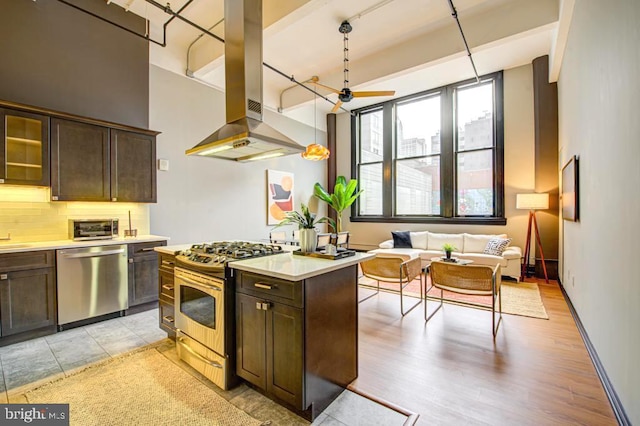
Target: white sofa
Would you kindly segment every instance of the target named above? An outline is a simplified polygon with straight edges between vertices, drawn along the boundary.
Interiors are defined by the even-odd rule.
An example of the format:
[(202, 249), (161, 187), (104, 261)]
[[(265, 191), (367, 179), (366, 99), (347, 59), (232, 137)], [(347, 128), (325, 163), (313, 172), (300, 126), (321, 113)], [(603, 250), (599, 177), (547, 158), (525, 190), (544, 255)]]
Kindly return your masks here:
[(390, 253), (403, 255), (408, 258), (419, 256), (424, 266), (428, 265), (433, 257), (443, 256), (442, 246), (446, 243), (453, 245), (457, 250), (453, 252), (452, 256), (457, 258), (471, 260), (476, 264), (494, 266), (500, 263), (502, 275), (520, 280), (522, 251), (518, 246), (509, 245), (500, 256), (483, 254), (488, 242), (493, 238), (507, 238), (506, 234), (492, 235), (468, 234), (469, 233), (451, 234), (433, 233), (426, 231), (419, 232), (410, 232), (410, 236), (412, 248), (394, 248), (394, 240), (387, 240), (379, 244), (379, 248), (371, 251), (375, 253)]

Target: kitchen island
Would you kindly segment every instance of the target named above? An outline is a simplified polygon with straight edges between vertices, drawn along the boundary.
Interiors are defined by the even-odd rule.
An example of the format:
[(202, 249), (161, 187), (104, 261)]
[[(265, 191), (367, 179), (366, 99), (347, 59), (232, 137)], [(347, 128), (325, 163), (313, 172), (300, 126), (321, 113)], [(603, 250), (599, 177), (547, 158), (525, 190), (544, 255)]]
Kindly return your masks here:
[(338, 260), (314, 258), (286, 253), (232, 262), (228, 265), (235, 271), (236, 305), (236, 374), (268, 396), (312, 421), (358, 376), (357, 334), (358, 300), (357, 295), (358, 263), (375, 256), (364, 252)]

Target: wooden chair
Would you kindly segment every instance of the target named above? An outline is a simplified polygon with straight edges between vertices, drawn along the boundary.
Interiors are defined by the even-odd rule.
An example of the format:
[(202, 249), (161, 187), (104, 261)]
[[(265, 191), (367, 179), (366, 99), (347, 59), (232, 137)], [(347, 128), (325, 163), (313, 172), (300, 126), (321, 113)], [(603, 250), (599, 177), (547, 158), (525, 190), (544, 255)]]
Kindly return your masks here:
[[(421, 263), (419, 257), (412, 257), (407, 260), (407, 256), (395, 254), (386, 254), (378, 253), (374, 259), (365, 261), (360, 264), (364, 276), (376, 280), (377, 284), (376, 292), (359, 301), (359, 303), (364, 301), (378, 294), (380, 289), (380, 281), (386, 282), (397, 283), (399, 288), (397, 292), (400, 296), (400, 310), (403, 317), (422, 302), (423, 289), (421, 275)], [(420, 277), (420, 300), (411, 306), (408, 310), (404, 311), (404, 300), (403, 289), (417, 277)]]
[(347, 249), (348, 248), (349, 238), (349, 233), (348, 231), (345, 231), (334, 234), (335, 238), (335, 243), (336, 247)]
[(286, 231), (272, 231), (274, 232), (270, 232), (269, 237), (270, 242), (273, 243), (286, 243), (287, 238), (286, 237)]
[(318, 233), (317, 236), (317, 243), (316, 250), (321, 250), (325, 248), (331, 241), (331, 234), (327, 233)]
[[(443, 305), (443, 290), (449, 291), (461, 294), (469, 295), (492, 296), (492, 329), (494, 340), (502, 317), (501, 288), (501, 272), (499, 264), (494, 267), (483, 265), (461, 265), (439, 261), (433, 261), (429, 268), (429, 274), (431, 278), (432, 287), (440, 288), (440, 305), (429, 315), (428, 313), (425, 291), (425, 306), (424, 315), (427, 322)], [(487, 307), (487, 305), (469, 302), (463, 302), (456, 300), (456, 303), (473, 306)], [(499, 315), (497, 323), (495, 314), (496, 306), (496, 301), (498, 301), (498, 309)]]
[(294, 230), (293, 229), (292, 238), (292, 245), (300, 246), (300, 230), (298, 229)]

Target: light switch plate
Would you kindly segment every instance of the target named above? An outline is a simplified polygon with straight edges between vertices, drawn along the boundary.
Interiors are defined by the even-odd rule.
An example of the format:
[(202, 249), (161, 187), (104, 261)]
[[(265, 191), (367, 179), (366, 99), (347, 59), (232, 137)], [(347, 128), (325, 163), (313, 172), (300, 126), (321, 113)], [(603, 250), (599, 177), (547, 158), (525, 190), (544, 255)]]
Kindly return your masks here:
[(163, 171), (168, 171), (169, 169), (169, 160), (165, 159), (158, 159), (158, 170)]

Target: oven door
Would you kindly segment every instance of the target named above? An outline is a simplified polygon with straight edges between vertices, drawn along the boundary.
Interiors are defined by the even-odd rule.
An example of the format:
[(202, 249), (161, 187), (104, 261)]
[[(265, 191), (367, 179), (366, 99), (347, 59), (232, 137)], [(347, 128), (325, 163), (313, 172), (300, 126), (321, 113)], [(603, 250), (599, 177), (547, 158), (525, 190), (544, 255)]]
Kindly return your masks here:
[(224, 356), (224, 281), (213, 277), (176, 267), (174, 271), (175, 275), (175, 294), (176, 306), (175, 319), (176, 327), (184, 333), (201, 344), (219, 354)]

